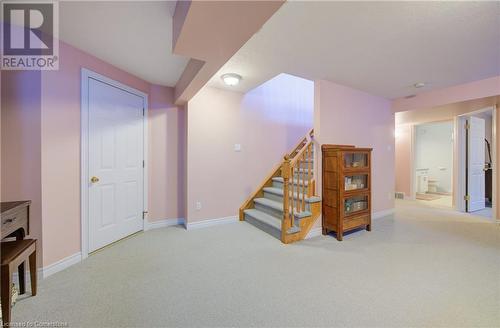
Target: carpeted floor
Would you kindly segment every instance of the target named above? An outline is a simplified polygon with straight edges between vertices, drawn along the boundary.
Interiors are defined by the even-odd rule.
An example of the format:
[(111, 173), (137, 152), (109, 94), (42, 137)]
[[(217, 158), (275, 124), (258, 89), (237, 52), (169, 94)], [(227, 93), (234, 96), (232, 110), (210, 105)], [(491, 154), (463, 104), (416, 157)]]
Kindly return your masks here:
[(479, 218), (454, 213), (450, 211), (406, 205), (401, 202), (395, 215), (375, 220), (372, 232), (361, 231), (346, 236), (342, 243), (331, 237), (319, 237), (287, 246), (246, 223), (236, 223), (190, 231), (175, 226), (139, 234), (93, 255), (83, 262), (48, 278), (40, 283), (38, 296), (21, 299), (13, 310), (14, 320), (68, 323), (70, 327), (202, 327), (251, 327), (298, 327), (327, 326), (356, 327), (500, 327), (500, 226)]
[(436, 194), (417, 193), (416, 193), (416, 198), (417, 200), (430, 201), (437, 200), (441, 198), (441, 196)]

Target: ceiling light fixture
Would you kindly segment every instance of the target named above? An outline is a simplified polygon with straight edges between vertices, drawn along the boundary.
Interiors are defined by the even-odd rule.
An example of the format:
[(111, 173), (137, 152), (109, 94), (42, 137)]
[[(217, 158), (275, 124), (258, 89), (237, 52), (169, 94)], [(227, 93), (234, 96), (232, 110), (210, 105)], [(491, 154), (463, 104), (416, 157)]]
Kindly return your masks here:
[(229, 86), (234, 86), (238, 84), (242, 79), (243, 78), (239, 75), (235, 73), (225, 73), (227, 74), (223, 74), (221, 77), (225, 84)]
[(419, 83), (415, 83), (414, 86), (416, 88), (421, 88), (425, 86), (426, 84), (423, 82), (417, 82)]

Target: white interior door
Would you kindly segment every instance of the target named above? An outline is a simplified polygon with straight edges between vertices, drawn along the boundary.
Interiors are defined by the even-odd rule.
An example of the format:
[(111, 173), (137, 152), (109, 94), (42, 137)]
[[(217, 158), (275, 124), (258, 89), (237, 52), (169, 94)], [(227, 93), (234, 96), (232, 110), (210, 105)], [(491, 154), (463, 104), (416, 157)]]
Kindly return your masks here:
[(480, 210), (485, 208), (485, 174), (484, 170), (485, 160), (485, 123), (484, 119), (473, 117), (469, 117), (468, 120), (469, 125), (467, 145), (468, 149), (467, 156), (467, 193), (469, 197), (467, 208), (469, 212)]
[(88, 84), (89, 134), (88, 172), (90, 177), (89, 186), (89, 251), (91, 252), (143, 229), (144, 191), (144, 145), (143, 116), (144, 98), (103, 82), (90, 78)]

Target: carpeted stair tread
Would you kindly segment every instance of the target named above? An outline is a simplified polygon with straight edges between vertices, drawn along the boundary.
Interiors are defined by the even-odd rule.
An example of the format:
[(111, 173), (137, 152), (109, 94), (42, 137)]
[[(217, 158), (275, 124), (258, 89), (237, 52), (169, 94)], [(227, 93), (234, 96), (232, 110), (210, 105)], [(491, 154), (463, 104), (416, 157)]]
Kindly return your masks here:
[(278, 230), (281, 231), (281, 221), (277, 218), (268, 214), (263, 212), (256, 209), (246, 209), (248, 210), (244, 210), (244, 213), (249, 216)]
[[(302, 186), (302, 182), (304, 182), (304, 186), (307, 186), (309, 182), (308, 180), (302, 181), (302, 179), (299, 179), (301, 180), (295, 178), (294, 180), (293, 178), (293, 183), (296, 185)], [(283, 177), (273, 177), (272, 180), (277, 182), (284, 183), (284, 181)]]
[[(277, 211), (283, 212), (283, 204), (284, 203), (275, 201), (265, 198), (255, 198), (254, 201), (256, 203), (263, 206), (266, 206), (273, 209)], [(312, 214), (312, 213), (308, 211), (303, 211), (301, 212), (295, 212), (294, 215), (296, 219), (299, 219), (313, 215)]]
[[(282, 197), (284, 194), (284, 193), (283, 189), (274, 187), (264, 187), (263, 190), (265, 192), (271, 193)], [(308, 198), (306, 195), (305, 201), (309, 203), (313, 203), (318, 202), (322, 199), (319, 197), (315, 196)], [(298, 194), (297, 192), (294, 192), (294, 198), (297, 199), (301, 199), (302, 195), (302, 193)]]
[(261, 205), (266, 206), (278, 211), (282, 211), (283, 209), (283, 203), (275, 201), (265, 198), (256, 198), (255, 197), (254, 202)]

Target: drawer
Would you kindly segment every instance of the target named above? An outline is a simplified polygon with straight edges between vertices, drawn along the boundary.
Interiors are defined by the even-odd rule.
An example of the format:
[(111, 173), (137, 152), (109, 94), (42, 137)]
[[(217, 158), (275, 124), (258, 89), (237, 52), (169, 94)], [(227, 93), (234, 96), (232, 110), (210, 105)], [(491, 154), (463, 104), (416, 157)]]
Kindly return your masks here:
[(337, 190), (338, 188), (338, 178), (337, 180), (338, 174), (335, 172), (324, 172), (323, 174), (324, 188), (327, 189), (332, 189)]
[(338, 206), (338, 196), (337, 191), (329, 189), (324, 189), (323, 192), (323, 203), (328, 206), (337, 208)]
[(6, 236), (18, 229), (22, 227), (27, 228), (28, 224), (28, 209), (26, 208), (21, 211), (2, 216), (2, 236)]
[(344, 219), (343, 226), (344, 230), (348, 230), (356, 228), (370, 224), (370, 214), (365, 214), (367, 215), (363, 215)]

